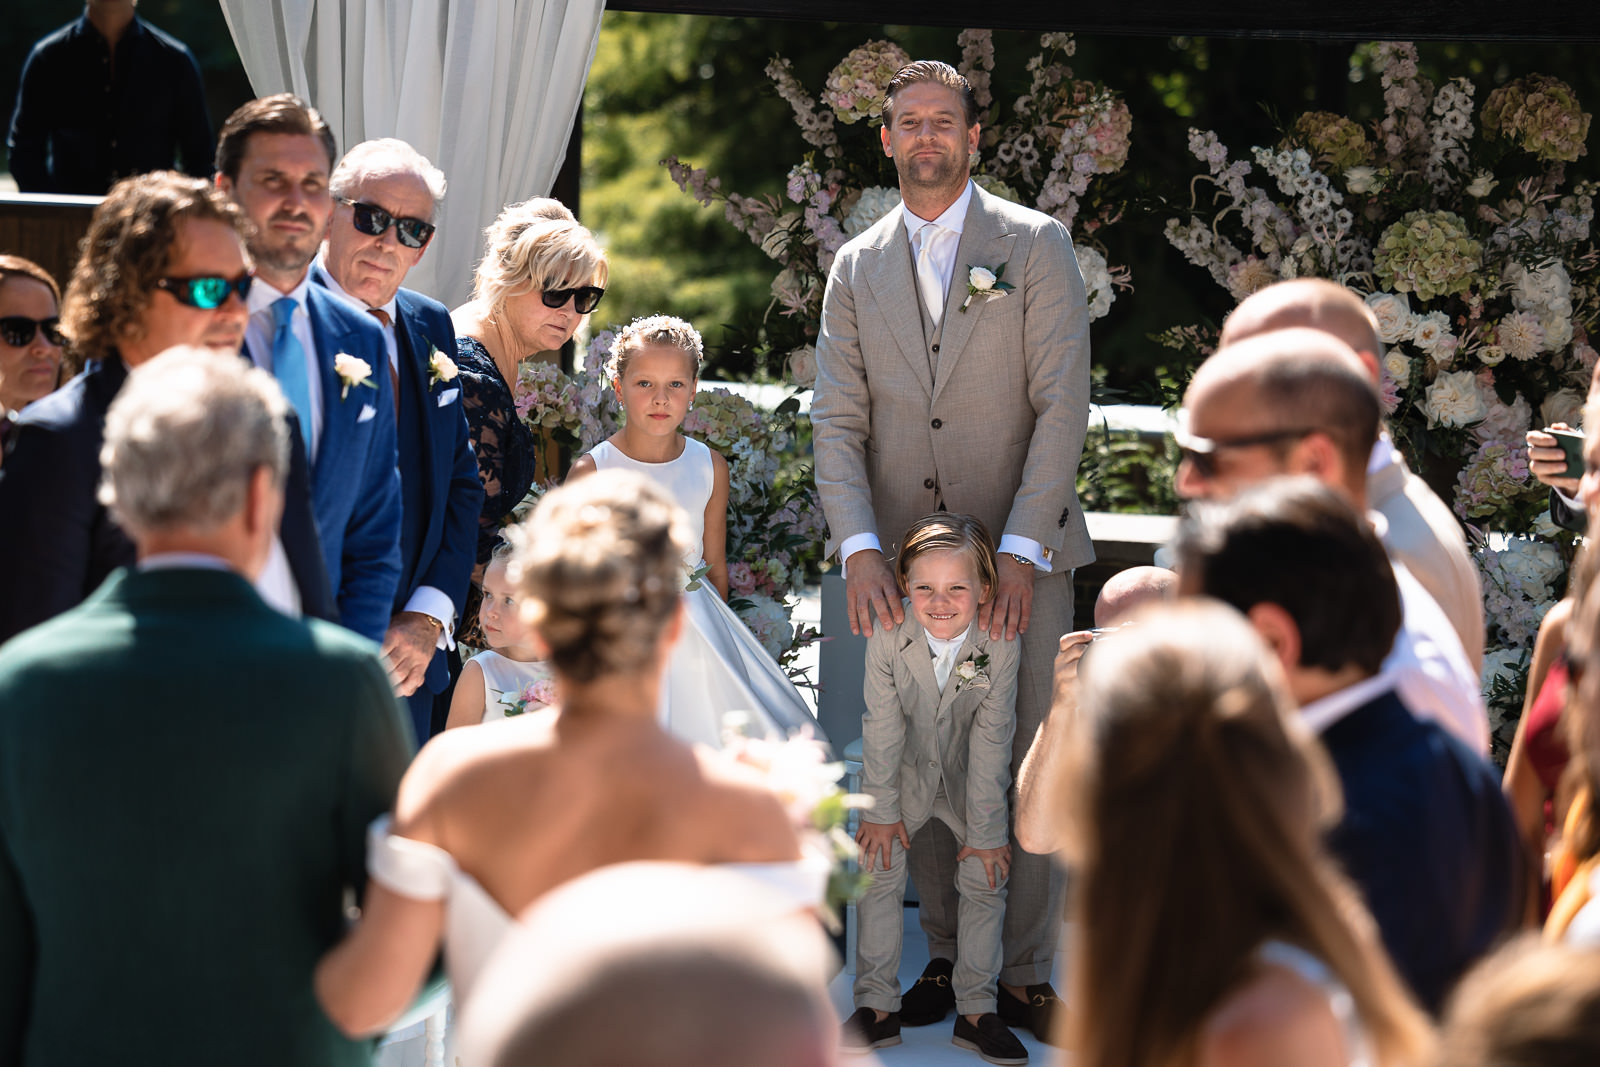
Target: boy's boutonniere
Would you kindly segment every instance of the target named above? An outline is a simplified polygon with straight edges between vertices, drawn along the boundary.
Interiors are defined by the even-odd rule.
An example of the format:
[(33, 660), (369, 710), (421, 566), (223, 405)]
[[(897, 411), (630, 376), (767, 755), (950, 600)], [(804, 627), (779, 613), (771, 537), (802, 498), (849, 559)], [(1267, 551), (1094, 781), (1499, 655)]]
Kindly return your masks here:
[(364, 386), (376, 389), (377, 385), (371, 380), (372, 366), (364, 360), (346, 353), (338, 353), (334, 358), (334, 368), (343, 385), (341, 392), (341, 400), (346, 399), (351, 386)]
[(436, 348), (430, 345), (429, 368), (429, 381), (430, 387), (443, 383), (451, 381), (457, 377), (458, 369), (454, 361)]
[(969, 657), (955, 667), (954, 674), (956, 681), (955, 693), (959, 693), (966, 687), (985, 689), (990, 688), (990, 680), (986, 672), (989, 661), (989, 655), (985, 653)]
[(968, 284), (968, 296), (958, 309), (964, 314), (975, 297), (981, 296), (986, 299), (1001, 297), (1015, 287), (1001, 280), (1007, 265), (1003, 263), (995, 268), (979, 267), (969, 267)]

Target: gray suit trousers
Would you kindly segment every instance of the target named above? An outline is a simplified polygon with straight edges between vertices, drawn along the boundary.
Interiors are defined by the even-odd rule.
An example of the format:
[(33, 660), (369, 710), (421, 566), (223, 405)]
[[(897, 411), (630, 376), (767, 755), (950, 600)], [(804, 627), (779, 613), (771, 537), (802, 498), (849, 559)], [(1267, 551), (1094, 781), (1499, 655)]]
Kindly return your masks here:
[[(1003, 931), (1003, 965), (999, 980), (1014, 987), (1050, 982), (1061, 930), (1066, 873), (1054, 857), (1027, 853), (1012, 836), (1013, 853)], [(1016, 705), (1017, 724), (1012, 759), (1013, 783), (1028, 751), (1050, 708), (1053, 667), (1060, 636), (1072, 630), (1073, 590), (1070, 570), (1043, 576), (1035, 582), (1030, 627), (1022, 637)], [(955, 890), (957, 845), (952, 834), (933, 818), (913, 837), (909, 867), (920, 897), (919, 920), (929, 943), (930, 958), (954, 959), (959, 938), (959, 908)], [(1013, 784), (1011, 808), (1014, 824), (1016, 801)]]
[[(1002, 963), (1001, 930), (1007, 895), (1007, 880), (1001, 876), (991, 889), (982, 861), (972, 856), (955, 865), (952, 852), (952, 879), (943, 886), (957, 902), (957, 942), (944, 958), (953, 958), (952, 989), (961, 1015), (996, 1012), (997, 978)], [(904, 919), (903, 902), (907, 871), (906, 851), (896, 838), (892, 842), (889, 869), (873, 869), (872, 881), (857, 903), (858, 934), (854, 998), (857, 1006), (892, 1012), (900, 1010), (901, 996), (898, 974), (903, 945)], [(925, 827), (940, 826), (949, 838), (966, 836), (941, 785)], [(907, 825), (908, 835), (916, 835), (919, 828)]]

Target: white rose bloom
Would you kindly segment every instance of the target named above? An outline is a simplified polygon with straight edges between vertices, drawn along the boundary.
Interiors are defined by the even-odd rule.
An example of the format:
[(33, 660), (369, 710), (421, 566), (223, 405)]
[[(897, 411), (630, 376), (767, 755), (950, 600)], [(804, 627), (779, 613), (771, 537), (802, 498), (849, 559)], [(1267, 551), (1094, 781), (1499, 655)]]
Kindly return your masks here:
[(1076, 249), (1076, 256), (1087, 294), (1089, 315), (1091, 321), (1102, 317), (1108, 313), (1115, 298), (1107, 261), (1098, 250), (1090, 246), (1081, 246)]
[(1364, 194), (1372, 191), (1375, 186), (1376, 171), (1372, 166), (1358, 165), (1347, 169), (1344, 173), (1344, 177), (1346, 188), (1350, 193), (1359, 194)]
[(815, 346), (807, 345), (791, 351), (787, 363), (790, 376), (795, 385), (801, 388), (814, 388), (817, 375), (816, 352)]
[(1435, 311), (1421, 316), (1416, 319), (1412, 340), (1425, 352), (1433, 355), (1450, 340), (1454, 339), (1450, 329), (1450, 319), (1444, 312)]
[(1478, 390), (1474, 374), (1468, 371), (1441, 373), (1427, 389), (1422, 407), (1431, 425), (1466, 426), (1482, 420), (1487, 413), (1487, 406)]
[(995, 273), (984, 267), (973, 267), (969, 273), (969, 284), (980, 291), (986, 291), (992, 289), (996, 281)]
[(1383, 361), (1384, 368), (1397, 385), (1403, 388), (1409, 385), (1411, 377), (1412, 360), (1401, 349), (1394, 349), (1387, 353)]
[(1563, 350), (1571, 343), (1573, 336), (1573, 326), (1569, 316), (1556, 316), (1542, 320), (1545, 334), (1545, 350), (1549, 352), (1558, 352)]
[(1540, 406), (1541, 426), (1548, 426), (1560, 422), (1573, 426), (1581, 425), (1584, 398), (1574, 390), (1564, 389), (1549, 394)]
[(1408, 299), (1402, 294), (1395, 294), (1379, 291), (1366, 296), (1366, 303), (1377, 319), (1380, 340), (1387, 345), (1411, 339), (1415, 329), (1414, 316), (1410, 309)]

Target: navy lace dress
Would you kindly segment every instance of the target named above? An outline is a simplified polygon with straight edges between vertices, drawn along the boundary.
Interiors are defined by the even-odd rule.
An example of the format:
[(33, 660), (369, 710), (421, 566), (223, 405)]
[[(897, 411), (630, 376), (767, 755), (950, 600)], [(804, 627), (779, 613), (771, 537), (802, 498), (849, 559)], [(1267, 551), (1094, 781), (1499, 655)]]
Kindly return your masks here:
[[(473, 337), (457, 337), (457, 363), (463, 406), (485, 494), (477, 547), (477, 562), (480, 575), (513, 509), (523, 500), (535, 479), (535, 439), (532, 432), (518, 416), (511, 389), (485, 347)], [(483, 646), (477, 615), (479, 589), (475, 580), (459, 636), (470, 643)]]

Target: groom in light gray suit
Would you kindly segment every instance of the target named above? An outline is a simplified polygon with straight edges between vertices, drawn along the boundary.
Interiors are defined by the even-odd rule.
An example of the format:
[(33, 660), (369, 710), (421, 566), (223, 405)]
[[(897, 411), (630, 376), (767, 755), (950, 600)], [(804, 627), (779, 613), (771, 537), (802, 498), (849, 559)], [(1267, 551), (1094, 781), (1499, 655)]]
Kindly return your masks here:
[[(967, 80), (945, 63), (919, 61), (901, 69), (889, 86), (883, 109), (882, 145), (899, 172), (903, 205), (843, 247), (833, 263), (824, 303), (814, 403), (816, 478), (830, 529), (828, 550), (843, 559), (852, 631), (862, 635), (904, 619), (888, 559), (914, 518), (940, 508), (973, 514), (1002, 535), (998, 549), (999, 592), (979, 617), (993, 638), (1023, 634), (1012, 778), (1049, 708), (1051, 668), (1059, 636), (1072, 629), (1072, 568), (1093, 561), (1093, 548), (1075, 494), (1075, 475), (1088, 422), (1089, 342), (1085, 290), (1066, 228), (1046, 215), (992, 197), (969, 181), (969, 157), (978, 147), (977, 106)], [(1026, 1025), (1045, 1040), (1056, 997), (1049, 984), (1059, 932), (1064, 874), (1050, 859), (1015, 849), (1005, 927), (1000, 1014), (1011, 1025)], [(944, 976), (955, 949), (955, 839), (935, 819), (913, 843), (911, 869), (921, 897), (920, 917), (930, 943), (930, 972), (901, 1006), (903, 1024), (932, 1023), (951, 1008)]]

